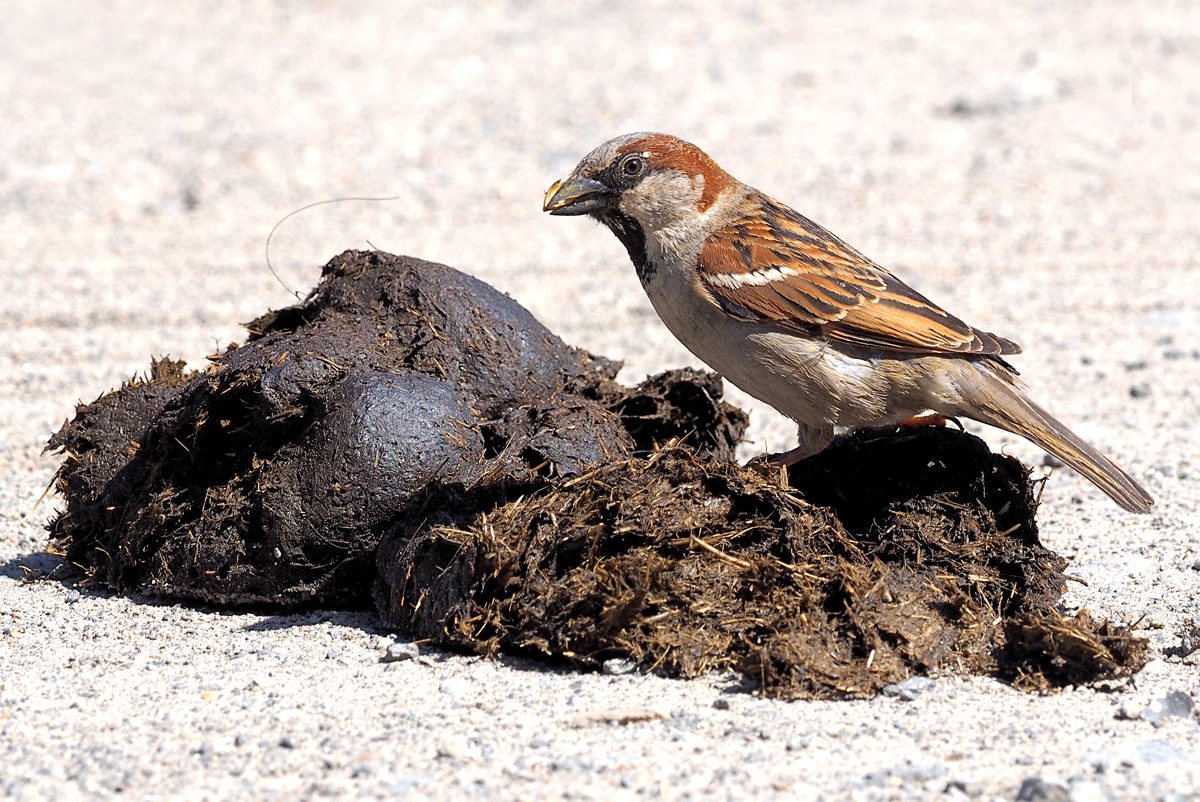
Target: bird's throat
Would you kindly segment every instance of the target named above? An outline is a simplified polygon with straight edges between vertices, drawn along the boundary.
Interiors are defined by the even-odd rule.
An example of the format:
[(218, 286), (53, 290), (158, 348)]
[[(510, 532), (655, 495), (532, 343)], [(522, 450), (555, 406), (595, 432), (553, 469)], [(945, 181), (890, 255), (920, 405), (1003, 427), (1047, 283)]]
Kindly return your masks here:
[(655, 268), (648, 259), (645, 231), (637, 220), (618, 211), (609, 211), (599, 217), (600, 222), (606, 225), (617, 237), (625, 247), (642, 284), (646, 285), (655, 272)]

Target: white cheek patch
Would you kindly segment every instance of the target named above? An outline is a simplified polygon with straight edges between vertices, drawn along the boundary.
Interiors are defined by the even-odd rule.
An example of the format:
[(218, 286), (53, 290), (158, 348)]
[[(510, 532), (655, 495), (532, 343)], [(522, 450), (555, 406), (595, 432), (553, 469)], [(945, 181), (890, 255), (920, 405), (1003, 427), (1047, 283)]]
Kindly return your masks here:
[(789, 267), (773, 267), (761, 270), (739, 273), (706, 274), (703, 279), (712, 286), (735, 290), (745, 286), (763, 286), (776, 281), (781, 281), (801, 275), (799, 271)]
[(694, 208), (702, 193), (702, 182), (697, 186), (692, 179), (680, 172), (671, 170), (650, 174), (636, 186), (623, 192), (620, 203), (621, 211), (636, 219), (651, 231), (668, 227), (679, 222), (679, 216), (695, 215)]

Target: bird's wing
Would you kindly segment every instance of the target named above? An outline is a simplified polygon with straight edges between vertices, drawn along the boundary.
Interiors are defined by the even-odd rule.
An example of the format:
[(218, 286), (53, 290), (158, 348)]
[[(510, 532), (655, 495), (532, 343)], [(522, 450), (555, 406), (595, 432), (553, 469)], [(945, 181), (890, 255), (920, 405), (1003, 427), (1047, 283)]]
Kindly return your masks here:
[(862, 347), (896, 352), (1001, 355), (1020, 353), (1020, 347), (1011, 341), (971, 327), (945, 311), (815, 223), (755, 191), (745, 200), (745, 214), (708, 238), (699, 256), (699, 278), (704, 288), (730, 315)]

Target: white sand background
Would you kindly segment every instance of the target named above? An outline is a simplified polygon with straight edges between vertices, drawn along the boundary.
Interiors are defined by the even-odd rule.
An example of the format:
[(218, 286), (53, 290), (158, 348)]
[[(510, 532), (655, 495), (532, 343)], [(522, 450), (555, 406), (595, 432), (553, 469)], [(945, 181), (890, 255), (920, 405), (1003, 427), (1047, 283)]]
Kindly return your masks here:
[[(1200, 731), (1193, 716), (1153, 725), (1135, 715), (1168, 691), (1198, 692), (1197, 657), (1178, 648), (1200, 608), (1200, 5), (1174, 0), (1036, 3), (959, 2), (681, 3), (86, 2), (10, 0), (0, 5), (0, 798), (282, 800), (330, 798), (527, 799), (1014, 799), (1025, 780), (1042, 778), (1038, 799), (1186, 799), (1200, 794)], [(277, 233), (272, 256), (286, 285), (306, 293), (326, 260), (346, 247), (374, 247), (448, 263), (508, 291), (569, 342), (626, 361), (625, 380), (693, 361), (657, 321), (616, 238), (588, 221), (542, 215), (542, 191), (601, 140), (632, 130), (666, 130), (698, 143), (733, 173), (822, 223), (966, 320), (1024, 344), (1016, 362), (1042, 402), (1137, 475), (1160, 501), (1152, 516), (1129, 516), (1069, 471), (1056, 471), (1045, 488), (1041, 534), (1082, 579), (1063, 601), (1138, 627), (1151, 641), (1155, 661), (1117, 692), (1077, 688), (1039, 698), (987, 678), (944, 677), (915, 700), (780, 703), (733, 691), (728, 676), (685, 681), (547, 670), (525, 660), (480, 661), (427, 649), (428, 662), (379, 663), (388, 636), (370, 614), (256, 615), (180, 607), (22, 578), (57, 561), (42, 554), (52, 499), (33, 509), (58, 464), (40, 448), (80, 400), (91, 400), (166, 353), (196, 364), (243, 335), (237, 324), (292, 300), (263, 264), (263, 239), (281, 215), (313, 201), (342, 196), (400, 196), (395, 202), (324, 205), (294, 217)], [(577, 714), (622, 707), (650, 707), (668, 717), (656, 723), (573, 725)], [(754, 405), (755, 449), (788, 447), (787, 423)], [(1036, 448), (989, 430), (990, 443), (1040, 465)]]

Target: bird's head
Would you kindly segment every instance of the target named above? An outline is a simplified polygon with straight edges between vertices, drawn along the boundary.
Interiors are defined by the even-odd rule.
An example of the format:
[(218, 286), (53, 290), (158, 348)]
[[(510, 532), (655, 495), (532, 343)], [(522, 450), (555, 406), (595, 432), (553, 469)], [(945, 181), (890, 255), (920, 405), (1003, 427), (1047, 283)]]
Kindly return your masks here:
[(696, 146), (670, 135), (658, 133), (635, 133), (618, 137), (603, 144), (584, 157), (569, 177), (552, 185), (545, 195), (544, 210), (553, 215), (590, 215), (613, 228), (614, 217), (634, 221), (648, 234), (678, 226), (706, 213), (723, 194), (739, 184)]

